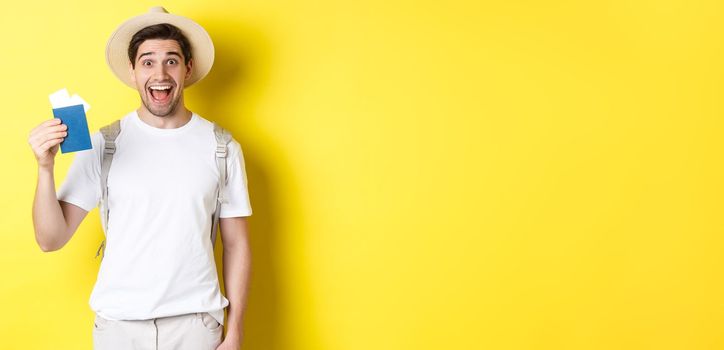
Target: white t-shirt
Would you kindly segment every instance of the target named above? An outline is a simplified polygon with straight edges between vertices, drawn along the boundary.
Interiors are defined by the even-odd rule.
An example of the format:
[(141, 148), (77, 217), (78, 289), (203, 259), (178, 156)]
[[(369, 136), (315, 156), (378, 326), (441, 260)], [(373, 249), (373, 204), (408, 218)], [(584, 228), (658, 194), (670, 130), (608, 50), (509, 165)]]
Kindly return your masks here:
[[(121, 118), (121, 131), (116, 140), (116, 149), (108, 177), (109, 216), (105, 252), (89, 303), (92, 310), (105, 318), (113, 320), (140, 320), (198, 312), (208, 312), (223, 325), (224, 309), (229, 303), (220, 290), (210, 237), (219, 174), (215, 158), (216, 142), (212, 123), (193, 112), (191, 120), (180, 127), (172, 129), (157, 128), (143, 122), (134, 111)], [(57, 195), (58, 199), (78, 206), (89, 212), (98, 205), (101, 199), (100, 178), (100, 161), (104, 146), (101, 132), (91, 134), (93, 149), (78, 152)], [(252, 212), (248, 195), (243, 153), (238, 142), (232, 139), (227, 154), (227, 181), (224, 201), (220, 210), (220, 218), (250, 216)]]

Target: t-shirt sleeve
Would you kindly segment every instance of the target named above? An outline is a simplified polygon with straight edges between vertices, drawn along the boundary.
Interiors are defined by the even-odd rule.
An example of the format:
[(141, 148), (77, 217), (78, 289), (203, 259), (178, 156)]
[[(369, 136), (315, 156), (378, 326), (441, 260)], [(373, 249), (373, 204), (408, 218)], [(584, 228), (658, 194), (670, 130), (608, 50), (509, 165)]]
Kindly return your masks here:
[(87, 211), (94, 209), (99, 203), (101, 195), (100, 186), (100, 151), (102, 147), (102, 136), (99, 131), (92, 135), (92, 143), (93, 149), (80, 151), (76, 152), (73, 160), (66, 176), (57, 193), (57, 199), (63, 201), (73, 204)]
[(247, 178), (244, 157), (240, 145), (237, 141), (232, 139), (229, 145), (229, 155), (227, 172), (227, 181), (224, 194), (225, 201), (221, 206), (219, 216), (220, 218), (237, 217), (243, 217), (252, 215), (252, 211), (249, 199), (247, 184)]

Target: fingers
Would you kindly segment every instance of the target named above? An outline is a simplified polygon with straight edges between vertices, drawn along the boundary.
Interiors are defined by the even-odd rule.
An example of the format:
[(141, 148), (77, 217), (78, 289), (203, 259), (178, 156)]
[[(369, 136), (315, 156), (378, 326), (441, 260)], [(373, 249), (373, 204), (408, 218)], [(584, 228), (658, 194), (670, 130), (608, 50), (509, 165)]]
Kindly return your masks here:
[(65, 139), (63, 138), (54, 138), (56, 139), (52, 139), (45, 142), (38, 148), (38, 152), (42, 154), (52, 147), (60, 143)]
[(36, 158), (40, 159), (46, 157), (50, 148), (62, 142), (67, 135), (67, 125), (61, 124), (60, 119), (53, 119), (51, 120), (45, 121), (33, 129), (29, 137), (28, 141), (35, 154)]
[(48, 135), (54, 135), (51, 137), (61, 137), (67, 135), (67, 125), (63, 124), (59, 124), (51, 122), (44, 126), (47, 122), (35, 128), (31, 133), (29, 137), (28, 142), (32, 145), (38, 145), (43, 143), (48, 140)]
[(66, 131), (60, 131), (62, 132), (57, 132), (51, 133), (46, 135), (46, 140), (61, 138), (63, 138), (68, 135)]
[(31, 130), (31, 135), (39, 129), (46, 127), (55, 125), (59, 125), (61, 124), (61, 120), (59, 118), (55, 118), (53, 119), (47, 120), (37, 126)]
[(31, 146), (39, 165), (43, 164), (47, 165), (52, 163), (52, 158), (54, 158), (59, 144), (62, 143), (67, 135), (67, 125), (62, 124), (60, 119), (55, 118), (41, 123), (32, 130), (28, 138), (28, 142)]
[(52, 132), (40, 135), (36, 135), (28, 141), (34, 149), (41, 145), (50, 140), (54, 139), (63, 138), (67, 136), (67, 131), (58, 131), (56, 132)]

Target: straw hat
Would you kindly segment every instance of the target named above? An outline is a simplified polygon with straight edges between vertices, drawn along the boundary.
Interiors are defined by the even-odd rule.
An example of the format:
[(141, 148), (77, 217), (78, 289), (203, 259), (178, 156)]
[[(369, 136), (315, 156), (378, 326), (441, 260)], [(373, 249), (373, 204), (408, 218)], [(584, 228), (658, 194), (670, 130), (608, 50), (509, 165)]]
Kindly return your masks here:
[(214, 59), (214, 48), (212, 40), (204, 28), (189, 18), (171, 14), (162, 7), (152, 7), (148, 13), (131, 18), (120, 25), (111, 36), (107, 43), (106, 50), (106, 61), (113, 73), (123, 82), (132, 88), (136, 88), (129, 75), (128, 68), (129, 61), (128, 54), (128, 47), (134, 34), (145, 27), (162, 23), (172, 24), (180, 29), (190, 42), (193, 62), (192, 73), (191, 77), (185, 81), (185, 88), (206, 77), (212, 66)]

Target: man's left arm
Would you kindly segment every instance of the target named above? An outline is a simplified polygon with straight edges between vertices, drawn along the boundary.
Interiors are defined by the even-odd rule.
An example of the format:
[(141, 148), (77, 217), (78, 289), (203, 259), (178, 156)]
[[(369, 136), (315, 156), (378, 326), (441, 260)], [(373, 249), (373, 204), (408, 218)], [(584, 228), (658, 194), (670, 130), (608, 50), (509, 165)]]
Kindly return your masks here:
[(219, 218), (219, 228), (223, 246), (223, 277), (226, 297), (229, 301), (226, 337), (221, 346), (234, 345), (230, 348), (238, 349), (243, 338), (243, 318), (245, 310), (250, 277), (251, 255), (248, 238), (248, 226), (247, 217)]

